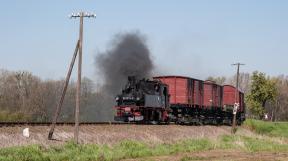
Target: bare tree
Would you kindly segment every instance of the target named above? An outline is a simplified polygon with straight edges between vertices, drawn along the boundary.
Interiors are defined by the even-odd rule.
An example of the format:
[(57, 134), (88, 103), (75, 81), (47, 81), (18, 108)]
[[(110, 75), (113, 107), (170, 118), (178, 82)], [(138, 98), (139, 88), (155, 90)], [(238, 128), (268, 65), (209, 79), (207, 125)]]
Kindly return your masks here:
[(206, 80), (214, 81), (216, 83), (220, 85), (224, 85), (226, 81), (226, 77), (224, 76), (219, 77), (215, 77), (209, 76)]

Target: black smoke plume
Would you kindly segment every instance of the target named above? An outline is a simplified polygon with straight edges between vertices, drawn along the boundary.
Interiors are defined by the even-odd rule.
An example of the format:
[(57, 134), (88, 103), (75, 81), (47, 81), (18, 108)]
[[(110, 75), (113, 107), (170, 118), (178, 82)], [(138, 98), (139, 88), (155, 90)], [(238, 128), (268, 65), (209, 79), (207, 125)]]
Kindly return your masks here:
[(132, 32), (134, 33), (129, 33), (116, 35), (111, 48), (107, 51), (101, 54), (96, 58), (97, 66), (100, 70), (101, 74), (103, 74), (104, 80), (104, 86), (103, 90), (110, 94), (114, 95), (120, 92), (122, 87), (127, 82), (127, 77), (133, 75), (139, 78), (145, 78), (150, 77), (153, 68), (153, 64), (150, 52), (146, 44), (145, 40), (143, 36), (137, 32)]
[(96, 67), (99, 71), (103, 78), (104, 82), (98, 97), (95, 98), (97, 109), (93, 111), (97, 113), (97, 116), (94, 112), (97, 121), (102, 121), (113, 120), (113, 107), (115, 104), (115, 96), (120, 93), (127, 81), (128, 76), (133, 75), (140, 79), (145, 78), (150, 78), (153, 67), (153, 63), (149, 49), (146, 44), (145, 38), (141, 34), (137, 32), (131, 33), (124, 33), (116, 35), (111, 44), (110, 48), (105, 52), (99, 53), (96, 57)]

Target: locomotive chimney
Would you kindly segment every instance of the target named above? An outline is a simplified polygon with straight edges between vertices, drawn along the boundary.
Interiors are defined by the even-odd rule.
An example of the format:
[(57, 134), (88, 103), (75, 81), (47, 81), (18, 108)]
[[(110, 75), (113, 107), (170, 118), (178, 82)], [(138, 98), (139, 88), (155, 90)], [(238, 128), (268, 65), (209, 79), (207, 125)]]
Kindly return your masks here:
[(128, 80), (131, 84), (135, 84), (136, 81), (136, 77), (134, 76), (128, 76)]

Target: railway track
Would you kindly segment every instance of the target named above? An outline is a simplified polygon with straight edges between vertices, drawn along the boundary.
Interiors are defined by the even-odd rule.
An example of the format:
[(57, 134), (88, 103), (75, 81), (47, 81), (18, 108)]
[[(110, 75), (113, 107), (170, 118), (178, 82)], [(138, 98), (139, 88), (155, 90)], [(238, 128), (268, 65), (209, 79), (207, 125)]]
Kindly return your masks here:
[[(51, 122), (0, 122), (0, 128), (3, 127), (9, 127), (26, 126), (49, 126), (53, 123)], [(87, 125), (125, 125), (129, 124), (144, 125), (169, 125), (164, 123), (155, 124), (149, 123), (145, 123), (127, 122), (80, 122), (80, 126)], [(57, 122), (56, 125), (59, 126), (74, 126), (75, 123), (73, 122)], [(171, 122), (168, 124), (175, 124), (177, 123)]]
[[(53, 123), (51, 122), (0, 122), (0, 127), (5, 127), (22, 126), (49, 126)], [(115, 125), (128, 124), (132, 124), (134, 123), (124, 122), (126, 123), (122, 122), (82, 122), (81, 121), (80, 126), (83, 125)], [(72, 122), (57, 122), (56, 125), (59, 126), (66, 126), (64, 125), (72, 126), (76, 123)]]

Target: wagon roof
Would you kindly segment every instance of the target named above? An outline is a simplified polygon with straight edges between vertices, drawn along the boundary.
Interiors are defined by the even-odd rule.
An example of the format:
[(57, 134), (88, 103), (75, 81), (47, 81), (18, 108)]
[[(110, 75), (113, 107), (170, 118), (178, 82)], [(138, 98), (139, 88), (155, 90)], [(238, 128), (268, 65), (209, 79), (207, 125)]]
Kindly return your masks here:
[(200, 81), (204, 81), (199, 79), (188, 77), (189, 76), (185, 76), (171, 75), (165, 75), (163, 76), (157, 76), (153, 77), (154, 79), (161, 78), (178, 78), (191, 79)]
[[(235, 88), (236, 90), (236, 87), (232, 85), (228, 84), (224, 84), (223, 87), (225, 86), (229, 86)], [(238, 90), (242, 93), (244, 93), (243, 90), (239, 89)]]

